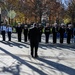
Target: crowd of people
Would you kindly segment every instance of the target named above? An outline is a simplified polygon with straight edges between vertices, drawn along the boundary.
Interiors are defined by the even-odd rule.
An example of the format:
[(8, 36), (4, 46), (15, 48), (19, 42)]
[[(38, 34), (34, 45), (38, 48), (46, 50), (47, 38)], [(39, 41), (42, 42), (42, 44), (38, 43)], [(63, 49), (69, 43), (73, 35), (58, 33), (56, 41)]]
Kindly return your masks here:
[[(65, 34), (66, 36), (66, 41), (69, 45), (70, 43), (71, 38), (75, 38), (75, 28), (72, 27), (72, 24), (67, 25), (69, 26), (64, 25), (64, 23), (62, 23), (59, 27), (56, 22), (55, 24), (54, 22), (53, 26), (50, 26), (49, 23), (46, 23), (46, 26), (42, 26), (41, 23), (37, 24), (36, 25), (36, 26), (39, 31), (39, 42), (41, 42), (42, 33), (43, 34), (45, 34), (45, 43), (49, 43), (49, 39), (51, 39), (49, 37), (51, 33), (53, 36), (52, 35), (53, 39), (53, 43), (57, 43), (57, 36), (59, 33), (60, 43), (63, 43)], [(33, 26), (32, 24), (29, 28), (27, 25), (24, 25), (22, 28), (22, 26), (19, 22), (16, 27), (15, 25), (15, 29), (17, 34), (18, 42), (21, 42), (21, 37), (23, 32), (24, 36), (24, 42), (27, 42), (28, 40), (28, 34), (30, 29), (34, 27)], [(7, 25), (3, 23), (2, 24), (0, 27), (0, 32), (2, 36), (4, 42), (6, 39), (5, 35), (7, 31), (8, 37), (8, 41), (11, 41), (11, 36), (13, 29), (14, 28), (10, 25), (9, 24)], [(74, 42), (75, 44), (75, 39)]]
[[(30, 43), (31, 51), (31, 56), (34, 57), (38, 57), (37, 53), (38, 49), (38, 46), (41, 41), (42, 34), (44, 33), (45, 35), (45, 43), (49, 43), (50, 36), (49, 38), (50, 34), (54, 35), (52, 36), (53, 40), (53, 44), (57, 43), (57, 35), (59, 32), (60, 38), (60, 43), (62, 44), (64, 40), (64, 36), (66, 33), (67, 37), (66, 35), (66, 40), (67, 44), (70, 44), (71, 38), (74, 38), (74, 44), (75, 42), (75, 28), (73, 28), (72, 24), (70, 24), (67, 26), (63, 25), (65, 24), (63, 22), (59, 27), (56, 22), (55, 24), (54, 22), (53, 26), (50, 26), (49, 23), (46, 23), (46, 26), (42, 26), (40, 22), (39, 24), (33, 23), (34, 24), (30, 26), (32, 27), (28, 27), (27, 25), (24, 25), (23, 28), (19, 22), (16, 27), (15, 25), (15, 27), (16, 31), (18, 40), (18, 42), (21, 42), (21, 37), (23, 32), (24, 36), (24, 42), (27, 42), (29, 39)], [(7, 32), (8, 37), (8, 41), (11, 41), (11, 36), (13, 29), (14, 28), (10, 25), (9, 24), (7, 25), (3, 23), (2, 23), (0, 27), (0, 31), (4, 42), (5, 40), (6, 42), (6, 36), (5, 36)], [(35, 47), (35, 52), (34, 50)]]

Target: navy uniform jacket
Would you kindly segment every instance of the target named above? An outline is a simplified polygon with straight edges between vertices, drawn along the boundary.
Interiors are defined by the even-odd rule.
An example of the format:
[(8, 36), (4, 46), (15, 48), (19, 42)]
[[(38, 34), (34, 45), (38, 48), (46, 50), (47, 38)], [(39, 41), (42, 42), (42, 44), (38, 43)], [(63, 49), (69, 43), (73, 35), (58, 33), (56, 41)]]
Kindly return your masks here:
[(38, 27), (38, 28), (40, 32), (41, 35), (43, 32), (43, 27)]
[(65, 32), (65, 28), (60, 27), (59, 32), (61, 36), (62, 34), (62, 37)]
[(45, 34), (50, 34), (50, 27), (45, 27)]
[(16, 30), (16, 32), (19, 33), (23, 32), (22, 31), (22, 27), (18, 27), (17, 25)]
[(71, 28), (67, 28), (67, 35), (69, 36), (73, 35), (73, 29)]
[(58, 32), (58, 28), (57, 27), (53, 27), (52, 29), (52, 33), (55, 34)]
[(27, 35), (28, 33), (28, 28), (24, 28), (24, 34)]

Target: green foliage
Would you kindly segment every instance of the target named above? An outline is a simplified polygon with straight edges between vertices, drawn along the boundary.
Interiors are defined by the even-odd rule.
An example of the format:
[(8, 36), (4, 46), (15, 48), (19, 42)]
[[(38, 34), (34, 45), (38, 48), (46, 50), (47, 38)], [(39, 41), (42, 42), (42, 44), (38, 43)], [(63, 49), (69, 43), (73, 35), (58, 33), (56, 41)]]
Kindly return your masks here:
[(70, 18), (66, 18), (65, 20), (64, 18), (64, 23), (66, 24), (72, 21), (71, 20)]

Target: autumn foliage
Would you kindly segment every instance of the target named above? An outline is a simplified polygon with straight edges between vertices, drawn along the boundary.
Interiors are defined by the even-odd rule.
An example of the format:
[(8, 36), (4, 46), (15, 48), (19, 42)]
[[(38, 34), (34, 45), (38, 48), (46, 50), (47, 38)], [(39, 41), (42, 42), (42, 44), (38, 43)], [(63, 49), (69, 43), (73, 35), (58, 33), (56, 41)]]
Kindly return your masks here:
[(2, 0), (0, 3), (1, 5), (2, 10), (3, 8), (3, 12), (5, 9), (8, 13), (10, 10), (14, 10), (17, 14), (15, 18), (19, 18), (23, 20), (20, 21), (24, 20), (25, 24), (27, 22), (31, 22), (29, 23), (34, 22), (41, 22), (42, 17), (43, 17), (45, 14), (47, 18), (48, 16), (48, 20), (49, 22), (57, 20), (55, 19), (57, 18), (62, 19), (62, 17), (63, 13), (62, 15), (63, 8), (62, 4), (59, 2), (56, 1), (58, 0), (14, 0), (16, 1), (12, 0)]

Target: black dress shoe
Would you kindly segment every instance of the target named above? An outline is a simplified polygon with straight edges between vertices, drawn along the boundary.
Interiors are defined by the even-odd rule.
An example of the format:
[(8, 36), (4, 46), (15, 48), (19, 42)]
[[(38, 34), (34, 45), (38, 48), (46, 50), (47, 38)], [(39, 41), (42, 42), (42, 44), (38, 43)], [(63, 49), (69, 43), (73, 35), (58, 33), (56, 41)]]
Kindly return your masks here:
[(37, 58), (39, 56), (37, 55), (34, 57)]

